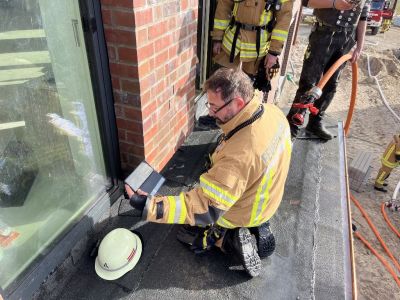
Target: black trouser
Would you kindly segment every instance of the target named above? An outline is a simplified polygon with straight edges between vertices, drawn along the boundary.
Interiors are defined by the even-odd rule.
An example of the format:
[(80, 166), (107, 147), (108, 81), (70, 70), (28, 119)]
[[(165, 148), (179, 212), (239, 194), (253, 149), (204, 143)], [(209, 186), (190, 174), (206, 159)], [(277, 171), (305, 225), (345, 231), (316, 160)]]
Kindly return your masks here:
[[(305, 53), (301, 75), (297, 92), (293, 103), (298, 103), (302, 95), (303, 95), (319, 82), (323, 75), (339, 58), (350, 51), (355, 44), (355, 30), (332, 31), (330, 27), (326, 26), (322, 26), (315, 24), (309, 38), (309, 44)], [(331, 102), (335, 94), (341, 72), (346, 64), (342, 64), (329, 80), (323, 89), (322, 96), (314, 102), (314, 106), (319, 109), (318, 115), (314, 116), (310, 115), (310, 121), (320, 121)], [(288, 114), (288, 119), (291, 123), (291, 117), (297, 110), (292, 108)]]

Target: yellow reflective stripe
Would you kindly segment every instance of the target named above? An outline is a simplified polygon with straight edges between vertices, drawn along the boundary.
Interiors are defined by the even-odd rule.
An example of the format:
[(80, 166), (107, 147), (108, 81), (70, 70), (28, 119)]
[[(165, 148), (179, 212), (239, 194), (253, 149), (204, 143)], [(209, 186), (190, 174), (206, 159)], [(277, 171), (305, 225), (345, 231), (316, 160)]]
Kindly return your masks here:
[(202, 187), (202, 191), (211, 198), (218, 202), (219, 202), (228, 207), (231, 207), (238, 199), (238, 197), (233, 196), (233, 195), (214, 184), (213, 184), (205, 179), (203, 175), (200, 178), (200, 186)]
[(234, 225), (225, 219), (226, 218), (221, 217), (217, 220), (217, 224), (225, 228), (235, 228), (238, 227)]
[(169, 196), (167, 197), (169, 204), (168, 218), (167, 222), (173, 224), (182, 224), (184, 223), (186, 218), (187, 212), (185, 201), (183, 192), (178, 196)]
[(383, 185), (385, 176), (386, 176), (386, 172), (384, 171), (383, 170), (381, 174), (376, 180), (376, 182), (379, 184)]
[(387, 161), (394, 150), (395, 149), (395, 145), (393, 144), (389, 149), (389, 150), (383, 158), (383, 159)]
[(187, 213), (186, 205), (185, 200), (184, 193), (181, 193), (179, 197), (181, 209), (178, 219), (178, 224), (184, 224), (186, 219)]
[(235, 16), (236, 18), (238, 7), (238, 3), (235, 3), (234, 5), (233, 12), (233, 16)]
[(229, 20), (215, 19), (214, 20), (214, 29), (226, 30), (225, 29), (227, 28), (229, 24)]
[(264, 222), (264, 220), (259, 218), (261, 218), (261, 212), (265, 211), (266, 207), (269, 202), (270, 198), (270, 194), (269, 193), (272, 186), (273, 179), (275, 175), (276, 171), (276, 168), (274, 168), (271, 172), (270, 178), (268, 182), (267, 187), (265, 191), (265, 194), (263, 198), (265, 198), (265, 200), (261, 202), (262, 206), (260, 213), (257, 218), (256, 221), (259, 225), (260, 224)]
[(173, 196), (168, 196), (167, 198), (169, 202), (168, 221), (167, 219), (168, 224), (169, 223), (173, 223), (175, 214), (175, 200)]
[(267, 175), (266, 173), (263, 177), (261, 182), (257, 189), (256, 197), (253, 205), (251, 214), (250, 221), (248, 226), (250, 227), (254, 222), (255, 221), (258, 210), (261, 197), (262, 193), (263, 195), (263, 190), (266, 186), (265, 182), (267, 181)]
[(388, 167), (390, 168), (394, 168), (399, 164), (397, 163), (392, 163), (386, 160), (382, 159), (381, 161), (383, 165)]
[(278, 36), (272, 34), (271, 39), (271, 40), (275, 40), (284, 42), (286, 39), (286, 37), (282, 37)]

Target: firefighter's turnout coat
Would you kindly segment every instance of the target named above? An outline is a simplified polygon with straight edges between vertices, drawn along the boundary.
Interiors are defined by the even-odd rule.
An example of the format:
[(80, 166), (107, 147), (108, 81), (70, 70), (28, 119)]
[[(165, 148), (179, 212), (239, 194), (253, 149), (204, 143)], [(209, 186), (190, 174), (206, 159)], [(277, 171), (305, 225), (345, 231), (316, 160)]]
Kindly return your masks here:
[[(260, 58), (265, 57), (268, 51), (275, 55), (280, 55), (288, 35), (289, 26), (291, 22), (293, 5), (294, 0), (276, 0), (279, 10), (273, 12), (272, 8), (268, 11), (265, 10), (267, 0), (246, 0), (242, 1), (224, 0), (219, 0), (217, 6), (214, 21), (214, 26), (211, 35), (213, 40), (221, 40), (224, 53), (215, 57), (215, 62), (221, 65), (227, 66), (227, 59), (230, 55), (235, 33), (237, 29), (235, 22), (239, 22), (245, 25), (240, 30), (236, 43), (234, 56), (241, 59), (236, 59), (236, 61), (247, 62), (254, 62)], [(260, 30), (259, 53), (257, 53), (257, 34), (256, 25), (263, 28)], [(272, 32), (267, 29), (268, 25)], [(254, 26), (253, 30), (250, 26)]]
[(392, 170), (400, 165), (400, 139), (399, 135), (394, 135), (393, 140), (388, 146), (385, 151), (381, 159), (382, 166), (379, 171), (375, 182), (375, 187), (382, 188), (384, 183), (384, 181), (390, 174)]
[[(237, 132), (229, 139), (221, 143), (212, 155), (212, 167), (200, 177), (200, 186), (186, 193), (182, 192), (179, 196), (158, 196), (148, 199), (142, 216), (151, 222), (199, 225), (217, 224), (225, 228), (248, 227), (256, 226), (270, 219), (280, 204), (289, 167), (291, 152), (290, 132), (287, 120), (279, 108), (271, 104), (264, 104), (264, 112), (260, 118)], [(226, 134), (243, 122), (250, 119), (261, 107), (261, 94), (257, 93), (255, 97), (232, 119), (225, 124), (221, 125), (222, 130)]]

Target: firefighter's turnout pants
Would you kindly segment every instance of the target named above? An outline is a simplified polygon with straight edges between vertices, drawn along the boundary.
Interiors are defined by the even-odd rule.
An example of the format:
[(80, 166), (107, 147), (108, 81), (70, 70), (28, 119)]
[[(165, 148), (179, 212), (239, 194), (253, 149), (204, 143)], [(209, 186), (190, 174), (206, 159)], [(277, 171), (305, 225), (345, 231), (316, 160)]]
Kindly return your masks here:
[[(309, 37), (309, 43), (305, 55), (298, 89), (293, 103), (299, 103), (301, 96), (303, 95), (318, 83), (324, 73), (342, 56), (350, 51), (355, 44), (355, 29), (352, 25), (348, 28), (335, 28), (318, 22), (314, 24), (311, 34)], [(321, 97), (315, 101), (314, 106), (318, 108), (320, 112), (315, 116), (309, 115), (317, 121), (321, 120), (325, 112), (332, 100), (336, 91), (340, 75), (345, 65), (344, 63), (332, 76), (325, 86)], [(289, 113), (289, 116), (293, 115), (297, 110), (292, 108)]]
[(375, 181), (375, 187), (379, 188), (383, 188), (384, 181), (390, 174), (392, 170), (396, 167), (400, 165), (400, 140), (398, 135), (394, 136), (394, 140), (389, 144), (384, 153), (381, 159), (382, 166), (379, 171)]

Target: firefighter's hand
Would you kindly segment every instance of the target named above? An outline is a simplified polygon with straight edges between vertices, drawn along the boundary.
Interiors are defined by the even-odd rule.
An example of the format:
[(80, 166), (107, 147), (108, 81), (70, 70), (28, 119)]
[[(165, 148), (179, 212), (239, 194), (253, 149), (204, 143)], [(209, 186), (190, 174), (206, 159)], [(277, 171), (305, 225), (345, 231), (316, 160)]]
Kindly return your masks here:
[(273, 66), (277, 63), (278, 59), (278, 56), (273, 55), (268, 53), (265, 58), (264, 61), (264, 67), (267, 69), (271, 68)]
[(353, 52), (351, 60), (351, 64), (352, 63), (358, 62), (357, 61), (359, 58), (361, 54), (362, 51), (363, 50), (358, 47), (357, 46)]
[(220, 41), (214, 41), (213, 44), (213, 54), (214, 56), (220, 54), (222, 45), (222, 42)]
[(133, 191), (129, 185), (125, 184), (125, 186), (126, 192), (129, 198), (130, 205), (137, 209), (141, 211), (143, 211), (145, 205), (147, 200), (147, 196), (148, 194), (140, 190), (140, 189), (135, 192)]
[(353, 8), (354, 6), (355, 5), (349, 2), (350, 1), (342, 0), (333, 0), (333, 4), (332, 4), (335, 9), (340, 10), (349, 10)]

